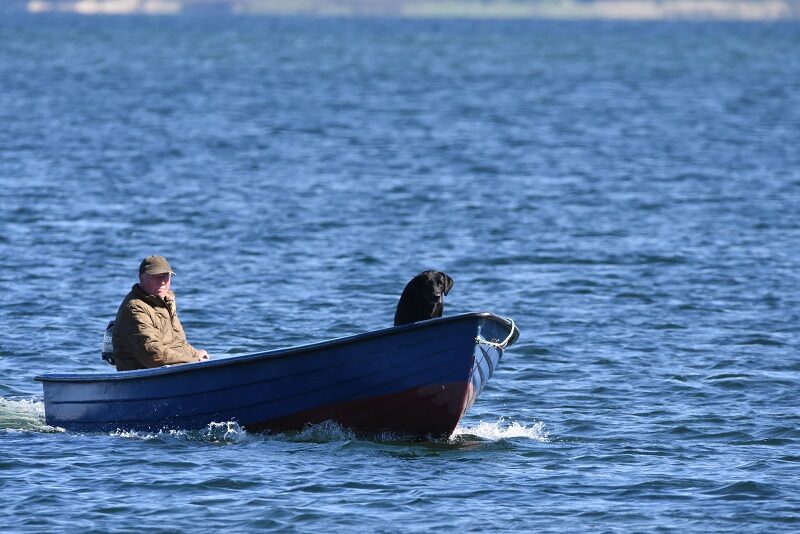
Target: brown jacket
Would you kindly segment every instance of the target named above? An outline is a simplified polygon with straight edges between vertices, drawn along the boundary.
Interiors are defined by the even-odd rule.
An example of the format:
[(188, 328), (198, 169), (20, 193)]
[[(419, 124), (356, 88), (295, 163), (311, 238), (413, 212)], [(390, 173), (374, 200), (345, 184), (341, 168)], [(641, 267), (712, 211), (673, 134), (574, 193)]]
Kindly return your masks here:
[(172, 292), (164, 298), (147, 294), (136, 283), (121, 304), (117, 313), (112, 333), (113, 353), (118, 371), (159, 367), (164, 365), (199, 361), (198, 352), (188, 343), (182, 326), (177, 316), (175, 298)]

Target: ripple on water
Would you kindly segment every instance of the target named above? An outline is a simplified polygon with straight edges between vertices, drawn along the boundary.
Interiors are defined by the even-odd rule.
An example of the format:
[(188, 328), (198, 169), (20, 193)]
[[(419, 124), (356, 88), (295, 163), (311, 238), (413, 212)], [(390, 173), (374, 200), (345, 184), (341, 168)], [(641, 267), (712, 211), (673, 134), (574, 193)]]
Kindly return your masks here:
[(706, 378), (707, 381), (711, 383), (716, 387), (725, 390), (746, 390), (753, 382), (753, 375), (745, 373), (721, 373), (723, 374), (714, 375)]
[(769, 484), (748, 480), (729, 484), (710, 491), (703, 492), (706, 495), (712, 496), (726, 500), (754, 500), (773, 499), (779, 497), (781, 493), (775, 486)]
[[(306, 531), (461, 530), (646, 532), (654, 530), (792, 532), (798, 520), (798, 334), (798, 223), (800, 108), (797, 26), (789, 24), (508, 22), (238, 18), (0, 18), (0, 146), (8, 149), (0, 159), (0, 326), (0, 448), (0, 524), (9, 531), (284, 529)], [(100, 369), (97, 347), (103, 326), (130, 287), (141, 256), (163, 252), (175, 264), (182, 319), (192, 342), (221, 356), (322, 340), (390, 324), (399, 291), (413, 274), (430, 266), (446, 269), (457, 280), (444, 312), (487, 310), (514, 317), (525, 333), (450, 439), (413, 442), (392, 435), (364, 436), (328, 423), (282, 434), (252, 434), (226, 420), (196, 431), (72, 433), (46, 427), (35, 372)], [(74, 273), (92, 265), (90, 279)]]

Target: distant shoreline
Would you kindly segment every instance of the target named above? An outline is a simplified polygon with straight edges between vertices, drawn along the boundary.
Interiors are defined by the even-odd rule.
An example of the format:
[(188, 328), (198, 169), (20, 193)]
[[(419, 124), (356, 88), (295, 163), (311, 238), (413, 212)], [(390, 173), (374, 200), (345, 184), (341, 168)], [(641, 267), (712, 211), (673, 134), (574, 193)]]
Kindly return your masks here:
[(800, 20), (800, 0), (585, 0), (493, 1), (471, 0), (337, 0), (111, 0), (31, 0), (22, 6), (29, 13), (67, 12), (88, 15), (175, 15), (193, 13), (255, 15), (376, 16), (389, 16), (405, 18), (545, 19), (652, 20), (711, 20), (758, 21)]

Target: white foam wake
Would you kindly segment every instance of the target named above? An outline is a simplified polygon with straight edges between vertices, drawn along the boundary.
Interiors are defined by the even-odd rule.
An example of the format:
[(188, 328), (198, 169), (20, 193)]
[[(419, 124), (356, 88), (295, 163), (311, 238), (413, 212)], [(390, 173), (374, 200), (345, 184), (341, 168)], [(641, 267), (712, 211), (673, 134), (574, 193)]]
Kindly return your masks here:
[(200, 430), (166, 429), (155, 431), (117, 430), (109, 434), (124, 438), (147, 441), (152, 440), (174, 439), (192, 441), (201, 441), (213, 443), (240, 443), (248, 441), (251, 437), (239, 424), (233, 421), (210, 423), (204, 428)]
[(459, 425), (452, 434), (451, 439), (455, 439), (463, 436), (472, 436), (488, 440), (495, 441), (514, 438), (525, 438), (533, 440), (545, 442), (549, 441), (548, 433), (543, 422), (537, 422), (530, 425), (527, 425), (516, 422), (510, 422), (502, 418), (494, 423), (490, 423), (481, 421), (477, 425), (464, 427)]
[[(253, 440), (273, 440), (295, 442), (314, 442), (323, 443), (359, 440), (358, 434), (331, 421), (310, 425), (301, 430), (274, 434), (251, 434), (234, 421), (210, 423), (205, 429), (194, 430), (165, 429), (158, 431), (146, 431), (116, 430), (110, 434), (128, 439), (151, 440), (172, 439), (233, 444), (249, 442)], [(493, 423), (483, 422), (470, 426), (458, 426), (447, 441), (457, 442), (463, 439), (475, 438), (494, 442), (515, 438), (522, 438), (544, 442), (550, 441), (544, 423), (538, 422), (528, 425), (515, 422), (510, 422), (502, 418)], [(382, 433), (377, 435), (369, 435), (366, 439), (380, 442), (405, 441), (406, 436)]]
[(303, 430), (277, 433), (249, 433), (235, 421), (213, 422), (200, 430), (164, 429), (156, 431), (132, 430), (117, 429), (109, 435), (130, 439), (147, 441), (154, 440), (168, 440), (173, 439), (191, 441), (202, 441), (223, 444), (235, 444), (246, 443), (256, 440), (302, 442), (316, 442), (323, 443), (339, 441), (350, 441), (356, 439), (356, 434), (351, 430), (343, 427), (332, 421), (328, 421), (306, 426)]
[(44, 403), (33, 399), (14, 400), (12, 399), (0, 398), (0, 429), (15, 431), (29, 431), (50, 432), (62, 430), (46, 425), (45, 422)]

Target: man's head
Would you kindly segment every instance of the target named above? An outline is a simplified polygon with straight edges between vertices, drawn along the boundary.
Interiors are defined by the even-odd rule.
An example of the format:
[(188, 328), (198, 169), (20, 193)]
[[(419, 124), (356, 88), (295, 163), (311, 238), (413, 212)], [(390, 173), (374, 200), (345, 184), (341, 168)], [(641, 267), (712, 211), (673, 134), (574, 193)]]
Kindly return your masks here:
[(156, 255), (147, 257), (140, 263), (139, 272), (140, 287), (147, 293), (151, 295), (157, 295), (163, 298), (169, 293), (170, 289), (171, 275), (174, 274), (165, 257)]

